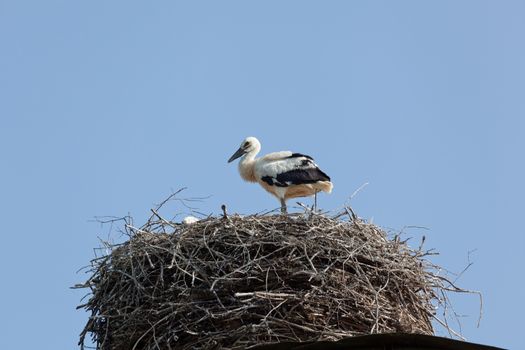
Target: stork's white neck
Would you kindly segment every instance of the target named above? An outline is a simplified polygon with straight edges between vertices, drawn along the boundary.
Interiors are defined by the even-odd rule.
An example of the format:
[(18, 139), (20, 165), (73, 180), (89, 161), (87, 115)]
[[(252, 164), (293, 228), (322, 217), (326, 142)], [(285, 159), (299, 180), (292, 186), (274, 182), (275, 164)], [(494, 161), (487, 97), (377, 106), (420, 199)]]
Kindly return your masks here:
[(255, 157), (259, 151), (258, 149), (254, 149), (244, 155), (241, 159), (239, 163), (239, 171), (242, 178), (247, 181), (252, 182), (256, 182), (256, 179), (254, 171), (255, 165)]
[(242, 159), (241, 159), (240, 163), (247, 161), (251, 161), (255, 159), (256, 155), (259, 153), (259, 149), (257, 148), (256, 148), (252, 150), (243, 155)]

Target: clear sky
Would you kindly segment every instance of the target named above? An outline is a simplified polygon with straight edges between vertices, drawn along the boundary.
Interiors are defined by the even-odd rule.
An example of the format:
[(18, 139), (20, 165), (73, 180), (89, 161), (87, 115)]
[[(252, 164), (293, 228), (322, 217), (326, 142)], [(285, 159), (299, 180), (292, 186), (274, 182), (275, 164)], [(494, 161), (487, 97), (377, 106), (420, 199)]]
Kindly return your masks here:
[[(107, 237), (108, 229), (90, 221), (94, 216), (131, 214), (139, 226), (148, 215), (148, 209), (182, 186), (187, 197), (211, 196), (197, 205), (203, 213), (218, 213), (223, 202), (232, 211), (248, 214), (278, 207), (278, 202), (256, 185), (243, 183), (234, 164), (225, 163), (244, 137), (252, 135), (261, 139), (263, 153), (287, 149), (311, 155), (334, 180), (334, 193), (318, 196), (321, 208), (339, 210), (359, 186), (370, 183), (349, 202), (358, 215), (393, 230), (416, 224), (429, 229), (406, 229), (416, 244), (423, 233), (427, 238), (426, 246), (442, 253), (433, 260), (453, 272), (460, 272), (470, 261), (474, 264), (458, 279), (458, 285), (484, 293), (483, 320), (477, 329), (478, 305), (477, 297), (463, 296), (451, 299), (461, 319), (463, 335), (471, 341), (515, 349), (525, 348), (522, 332), (525, 311), (523, 274), (525, 173), (525, 2), (521, 1), (154, 1), (48, 1), (0, 0), (0, 213), (2, 220), (0, 322), (3, 349), (73, 349), (88, 315), (75, 309), (85, 292), (68, 289), (87, 277), (75, 271), (89, 262), (100, 237)], [(174, 203), (167, 215), (188, 211)]]

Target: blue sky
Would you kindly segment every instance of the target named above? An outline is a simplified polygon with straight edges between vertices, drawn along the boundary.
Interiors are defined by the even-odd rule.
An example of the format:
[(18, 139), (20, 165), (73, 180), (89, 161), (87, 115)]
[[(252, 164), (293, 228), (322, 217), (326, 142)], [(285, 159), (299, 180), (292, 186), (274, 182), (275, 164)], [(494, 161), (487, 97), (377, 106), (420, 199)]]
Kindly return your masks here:
[[(218, 213), (223, 202), (232, 211), (248, 214), (278, 207), (278, 202), (257, 186), (241, 182), (235, 165), (225, 163), (244, 137), (252, 135), (261, 139), (263, 153), (287, 149), (312, 155), (334, 181), (334, 193), (319, 196), (319, 205), (328, 210), (339, 210), (359, 186), (370, 183), (349, 202), (359, 215), (387, 228), (400, 229), (412, 225), (429, 228), (405, 230), (417, 242), (424, 233), (428, 246), (442, 253), (433, 260), (453, 272), (459, 272), (470, 262), (474, 263), (458, 281), (461, 286), (484, 293), (482, 324), (477, 329), (478, 303), (474, 296), (452, 297), (456, 311), (462, 315), (462, 331), (467, 340), (514, 349), (525, 348), (521, 335), (523, 307), (523, 215), (525, 192), (525, 85), (525, 3), (521, 1), (191, 1), (0, 1), (0, 155), (3, 164), (0, 176), (0, 205), (3, 229), (0, 263), (3, 280), (0, 296), (2, 340), (4, 348), (73, 349), (88, 315), (74, 309), (85, 292), (68, 289), (87, 277), (76, 270), (87, 264), (108, 229), (91, 221), (94, 216), (131, 214), (138, 225), (146, 219), (150, 208), (182, 186), (187, 197), (210, 197), (197, 205), (203, 213)], [(174, 203), (165, 215), (185, 214), (187, 209)]]

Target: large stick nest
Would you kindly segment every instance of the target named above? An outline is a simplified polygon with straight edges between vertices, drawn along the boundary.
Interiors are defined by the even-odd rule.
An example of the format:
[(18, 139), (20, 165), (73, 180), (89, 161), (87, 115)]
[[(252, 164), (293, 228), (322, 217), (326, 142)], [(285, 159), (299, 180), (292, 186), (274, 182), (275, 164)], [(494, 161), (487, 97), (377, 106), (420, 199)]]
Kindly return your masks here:
[(281, 215), (209, 217), (190, 225), (182, 225), (154, 216), (140, 229), (126, 225), (130, 239), (123, 244), (110, 246), (107, 255), (94, 259), (90, 271), (92, 275), (82, 287), (89, 287), (92, 293), (87, 303), (81, 306), (92, 313), (81, 335), (80, 343), (82, 347), (89, 332), (99, 350), (159, 349), (239, 349), (262, 344), (284, 341), (336, 340), (350, 336), (375, 333), (398, 332), (433, 334), (432, 321), (439, 292), (451, 287), (425, 258), (428, 252), (411, 249), (398, 236), (391, 239), (378, 227), (358, 220), (349, 213), (349, 219), (316, 215), (285, 216)]

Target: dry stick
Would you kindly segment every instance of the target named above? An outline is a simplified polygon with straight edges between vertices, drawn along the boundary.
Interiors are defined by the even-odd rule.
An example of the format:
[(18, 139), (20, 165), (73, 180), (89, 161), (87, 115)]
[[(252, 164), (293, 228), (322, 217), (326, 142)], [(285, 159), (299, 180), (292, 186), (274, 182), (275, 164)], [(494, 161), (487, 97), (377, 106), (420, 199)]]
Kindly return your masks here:
[(168, 221), (163, 218), (158, 214), (157, 210), (154, 209), (150, 209), (150, 210), (153, 214), (155, 216), (164, 224), (171, 227), (176, 228), (179, 226), (174, 224)]
[(228, 219), (228, 217), (226, 209), (226, 205), (224, 203), (223, 205), (222, 203), (221, 208), (223, 212), (223, 217), (224, 219)]
[(274, 298), (278, 300), (282, 300), (284, 298), (296, 298), (297, 296), (298, 295), (287, 293), (275, 293), (259, 291), (255, 291), (257, 292), (239, 292), (234, 294), (235, 297), (256, 296), (255, 297), (267, 298), (271, 299)]
[(276, 306), (269, 311), (263, 319), (264, 322), (266, 322), (267, 318), (276, 310), (282, 305), (286, 302), (287, 302), (287, 299), (285, 299)]
[(175, 192), (173, 193), (164, 200), (159, 204), (156, 206), (155, 210), (157, 210), (157, 211), (165, 204), (172, 199), (178, 194), (183, 191), (187, 189), (187, 187), (182, 187), (184, 188), (181, 188)]
[(456, 332), (451, 328), (448, 325), (448, 323), (443, 321), (434, 315), (433, 318), (445, 328), (451, 333), (455, 336), (461, 339), (462, 340), (466, 340), (462, 335)]

